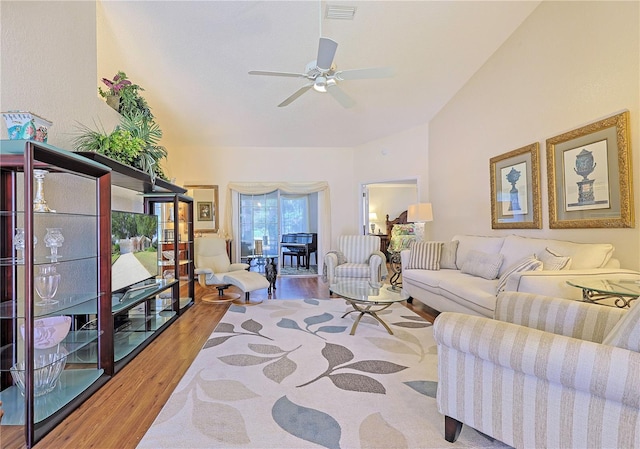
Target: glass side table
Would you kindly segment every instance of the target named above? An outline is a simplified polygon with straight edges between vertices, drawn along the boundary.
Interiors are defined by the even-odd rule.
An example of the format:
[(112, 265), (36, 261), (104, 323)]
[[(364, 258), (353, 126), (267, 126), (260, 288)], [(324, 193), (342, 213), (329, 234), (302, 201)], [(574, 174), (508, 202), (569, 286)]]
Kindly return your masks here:
[(617, 307), (622, 308), (626, 308), (630, 307), (630, 302), (637, 299), (640, 295), (640, 280), (628, 279), (604, 279), (583, 278), (568, 280), (566, 284), (582, 289), (583, 302), (598, 303), (606, 305), (606, 300), (613, 300), (613, 304)]
[(401, 255), (400, 251), (389, 251), (390, 256), (390, 260), (389, 262), (392, 274), (389, 280), (391, 285), (388, 290), (396, 292), (400, 292), (402, 288), (401, 274), (402, 270), (401, 261)]

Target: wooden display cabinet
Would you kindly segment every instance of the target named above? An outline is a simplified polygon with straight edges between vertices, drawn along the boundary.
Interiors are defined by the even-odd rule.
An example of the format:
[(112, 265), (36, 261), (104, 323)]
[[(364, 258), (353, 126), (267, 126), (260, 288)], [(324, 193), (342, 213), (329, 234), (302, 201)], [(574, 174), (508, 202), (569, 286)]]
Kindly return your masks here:
[(159, 219), (159, 227), (158, 231), (159, 241), (158, 263), (161, 272), (161, 276), (165, 279), (177, 279), (178, 283), (175, 288), (176, 294), (180, 299), (177, 312), (183, 311), (194, 303), (194, 262), (193, 258), (194, 250), (193, 203), (192, 198), (181, 193), (145, 194), (145, 212), (155, 214)]
[[(23, 140), (2, 140), (0, 144), (0, 326), (0, 397), (4, 413), (0, 430), (3, 442), (31, 447), (107, 380), (114, 364), (108, 354), (113, 353), (110, 289), (110, 169), (73, 153), (43, 143)], [(69, 322), (69, 331), (59, 343), (35, 326), (51, 319)], [(89, 345), (95, 346), (101, 356), (88, 363), (71, 363), (70, 358)], [(97, 324), (93, 329), (82, 328), (86, 315), (96, 316)], [(59, 372), (58, 382), (42, 382), (45, 373)], [(18, 388), (21, 378), (25, 387)]]

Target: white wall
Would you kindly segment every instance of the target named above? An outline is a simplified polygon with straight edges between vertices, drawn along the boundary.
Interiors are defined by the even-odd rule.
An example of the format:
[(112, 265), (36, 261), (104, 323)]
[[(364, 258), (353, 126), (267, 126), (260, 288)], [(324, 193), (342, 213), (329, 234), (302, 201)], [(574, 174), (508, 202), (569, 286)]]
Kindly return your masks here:
[(227, 186), (229, 182), (302, 182), (327, 181), (330, 187), (332, 214), (331, 219), (332, 239), (335, 243), (338, 235), (358, 233), (358, 185), (354, 178), (353, 150), (349, 148), (210, 148), (204, 142), (202, 147), (190, 148), (169, 149), (167, 168), (168, 176), (176, 178), (176, 183), (180, 185), (219, 185), (220, 219), (224, 220), (227, 204)]
[[(436, 217), (431, 226), (435, 239), (447, 239), (456, 233), (503, 235), (513, 233), (523, 235), (593, 242), (612, 242), (616, 248), (615, 257), (620, 258), (623, 267), (640, 269), (638, 229), (586, 229), (550, 230), (548, 223), (548, 202), (545, 140), (625, 109), (630, 110), (630, 126), (633, 174), (635, 180), (634, 197), (639, 201), (640, 169), (639, 145), (640, 89), (640, 2), (543, 2), (430, 123), (429, 159), (429, 187)], [(495, 231), (491, 230), (489, 167), (490, 158), (535, 142), (540, 142), (543, 230), (509, 230)]]
[(355, 180), (361, 184), (413, 178), (418, 180), (419, 200), (425, 202), (429, 201), (429, 195), (427, 178), (429, 153), (428, 149), (429, 127), (427, 123), (387, 137), (370, 142), (355, 148), (354, 163)]
[[(119, 120), (119, 115), (105, 104), (97, 95), (98, 78), (96, 71), (96, 2), (20, 1), (4, 1), (0, 2), (0, 16), (1, 32), (0, 111), (18, 110), (29, 111), (54, 122), (49, 134), (48, 143), (71, 151), (73, 138), (77, 131), (77, 122), (94, 127), (94, 120), (110, 132)], [(7, 140), (6, 126), (2, 125), (0, 137)]]

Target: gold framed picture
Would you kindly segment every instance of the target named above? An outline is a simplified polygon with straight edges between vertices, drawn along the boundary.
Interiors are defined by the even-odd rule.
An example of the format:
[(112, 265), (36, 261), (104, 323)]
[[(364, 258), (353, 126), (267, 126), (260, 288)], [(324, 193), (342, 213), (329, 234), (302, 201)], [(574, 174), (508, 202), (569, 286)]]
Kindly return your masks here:
[(541, 229), (540, 182), (539, 145), (537, 142), (490, 159), (491, 199), (491, 209), (492, 229)]
[(197, 233), (214, 233), (218, 232), (219, 220), (218, 185), (184, 185), (188, 189), (187, 194), (193, 198), (195, 207), (194, 214), (194, 231)]
[(628, 111), (623, 112), (546, 140), (548, 188), (549, 194), (549, 228), (627, 228), (634, 227), (634, 214), (629, 129), (628, 125), (629, 115)]
[(198, 218), (199, 221), (213, 221), (213, 209), (212, 202), (197, 202)]

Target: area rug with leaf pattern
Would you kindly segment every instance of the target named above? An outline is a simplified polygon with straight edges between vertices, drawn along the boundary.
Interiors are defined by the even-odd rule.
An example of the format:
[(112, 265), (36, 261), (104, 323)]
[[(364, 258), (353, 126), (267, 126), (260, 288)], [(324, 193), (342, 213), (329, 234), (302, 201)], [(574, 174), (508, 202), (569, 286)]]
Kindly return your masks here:
[(418, 448), (506, 447), (466, 426), (455, 444), (448, 444), (443, 438), (444, 419), (437, 411), (434, 397), (437, 385), (437, 355), (431, 324), (399, 303), (379, 313), (395, 334), (391, 335), (375, 320), (366, 316), (359, 322), (355, 335), (349, 335), (356, 313), (342, 316), (353, 308), (342, 299), (302, 300), (270, 300), (256, 306), (231, 306), (139, 444), (139, 448)]

